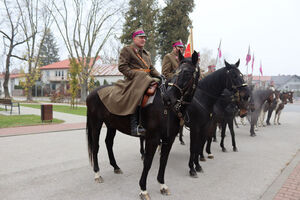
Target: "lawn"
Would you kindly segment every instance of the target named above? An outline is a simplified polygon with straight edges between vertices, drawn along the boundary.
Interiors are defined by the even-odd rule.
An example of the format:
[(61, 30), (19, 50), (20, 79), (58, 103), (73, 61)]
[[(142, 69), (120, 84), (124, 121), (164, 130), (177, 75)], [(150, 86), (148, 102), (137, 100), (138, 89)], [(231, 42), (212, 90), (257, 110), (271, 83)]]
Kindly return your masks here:
[[(86, 116), (86, 109), (87, 111), (86, 107), (77, 107), (73, 109), (70, 106), (66, 105), (53, 105), (53, 111), (66, 113), (71, 114), (79, 115), (84, 116)], [(21, 106), (23, 106), (39, 109), (41, 108), (41, 105), (39, 104), (23, 104), (22, 102)]]
[(47, 124), (56, 123), (60, 123), (64, 122), (63, 120), (55, 119), (53, 119), (51, 123), (51, 121), (46, 121), (42, 122), (41, 119), (41, 117), (36, 115), (0, 115), (0, 128), (14, 127), (19, 126), (25, 126), (36, 125)]

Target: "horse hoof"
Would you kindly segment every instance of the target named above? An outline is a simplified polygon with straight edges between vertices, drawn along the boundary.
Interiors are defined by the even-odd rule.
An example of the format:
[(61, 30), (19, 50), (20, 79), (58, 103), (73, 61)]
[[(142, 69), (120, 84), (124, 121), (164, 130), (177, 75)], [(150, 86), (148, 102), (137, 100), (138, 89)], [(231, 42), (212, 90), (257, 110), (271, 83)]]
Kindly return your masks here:
[(210, 159), (214, 159), (214, 155), (213, 154), (209, 154), (208, 157)]
[(217, 139), (213, 139), (213, 142), (217, 142)]
[(95, 182), (98, 183), (103, 183), (104, 181), (104, 179), (100, 176), (96, 178), (95, 177)]
[(201, 166), (196, 166), (195, 171), (196, 169), (196, 173), (197, 172), (203, 173), (203, 170)]
[(222, 148), (222, 152), (227, 152), (227, 149), (226, 148)]
[(235, 146), (233, 149), (234, 152), (238, 152), (238, 150)]
[(160, 189), (161, 194), (164, 195), (168, 196), (171, 195), (171, 194), (168, 188), (164, 188)]
[(256, 134), (252, 134), (249, 136), (254, 137), (256, 136)]
[(116, 174), (123, 174), (122, 170), (120, 169), (115, 169), (114, 172)]
[(191, 171), (189, 172), (191, 177), (194, 178), (198, 178), (198, 176), (196, 172), (195, 171)]
[(185, 142), (183, 141), (179, 144), (184, 145), (185, 145)]
[(200, 161), (206, 162), (205, 161), (207, 160), (203, 157), (200, 157)]
[(281, 125), (281, 123), (278, 123), (278, 125)]
[(151, 199), (148, 193), (145, 194), (141, 193), (140, 192), (139, 196), (141, 200), (151, 200)]
[(142, 162), (144, 159), (144, 155), (142, 155), (141, 158)]

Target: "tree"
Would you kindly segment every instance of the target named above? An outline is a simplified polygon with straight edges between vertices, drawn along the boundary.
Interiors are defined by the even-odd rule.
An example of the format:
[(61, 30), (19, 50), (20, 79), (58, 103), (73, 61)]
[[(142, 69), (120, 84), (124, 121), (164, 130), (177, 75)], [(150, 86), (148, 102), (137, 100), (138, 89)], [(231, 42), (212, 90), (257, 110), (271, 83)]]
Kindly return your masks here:
[(71, 108), (74, 108), (75, 104), (75, 100), (77, 96), (79, 88), (79, 80), (78, 82), (79, 68), (80, 68), (78, 63), (76, 59), (75, 58), (71, 58), (70, 61), (70, 66), (68, 80), (69, 78), (70, 87), (69, 91), (71, 95)]
[[(21, 60), (25, 60), (25, 59), (21, 57), (14, 54), (13, 55), (13, 51), (17, 46), (21, 45), (27, 41), (32, 37), (30, 36), (26, 37), (28, 38), (22, 39), (20, 31), (20, 24), (21, 16), (19, 12), (13, 7), (9, 7), (9, 1), (5, 0), (3, 1), (6, 13), (6, 16), (5, 16), (8, 21), (8, 25), (6, 26), (1, 26), (0, 33), (3, 34), (4, 51), (8, 46), (8, 51), (6, 55), (5, 70), (5, 76), (3, 86), (4, 88), (5, 98), (10, 98), (10, 96), (8, 88), (8, 84), (10, 73), (10, 68), (11, 58), (17, 58)], [(4, 30), (4, 27), (8, 27), (8, 29)], [(6, 44), (6, 41), (8, 41), (8, 44)]]
[(162, 59), (166, 54), (172, 50), (172, 45), (171, 47), (172, 42), (177, 41), (175, 40), (181, 39), (186, 44), (189, 35), (188, 28), (191, 24), (191, 21), (189, 17), (189, 13), (191, 13), (194, 7), (194, 0), (189, 1), (179, 0), (165, 0), (166, 6), (162, 11), (159, 17), (158, 27), (159, 39), (159, 53)]
[(125, 22), (123, 28), (123, 33), (121, 37), (121, 42), (124, 44), (130, 44), (132, 41), (132, 33), (138, 28), (143, 28), (147, 36), (147, 41), (145, 47), (145, 49), (149, 51), (151, 55), (152, 62), (155, 62), (157, 53), (157, 30), (156, 32), (157, 26), (157, 20), (159, 11), (158, 6), (157, 0), (129, 0), (129, 9), (125, 15)]
[(81, 88), (81, 97), (80, 101), (84, 102), (87, 96), (89, 77), (98, 58), (100, 52), (107, 41), (112, 36), (117, 25), (120, 21), (118, 14), (122, 11), (123, 5), (113, 0), (67, 0), (57, 1), (64, 8), (59, 8), (57, 3), (53, 0), (52, 3), (56, 12), (51, 12), (55, 23), (71, 58), (75, 58), (80, 65), (79, 73), (80, 73), (79, 79)]
[[(40, 62), (41, 45), (43, 45), (46, 33), (51, 23), (51, 17), (47, 9), (45, 9), (44, 4), (39, 0), (17, 0), (17, 6), (21, 15), (21, 20), (20, 25), (22, 29), (25, 38), (27, 39), (25, 43), (26, 51), (23, 57), (26, 62), (28, 69), (28, 74), (27, 72), (24, 84), (26, 96), (27, 96), (27, 101), (32, 101), (32, 88), (37, 80), (38, 80), (40, 76), (40, 72), (39, 68), (40, 66)], [(40, 39), (40, 43), (36, 42)]]
[(56, 43), (53, 35), (50, 30), (51, 29), (47, 29), (46, 31), (44, 40), (42, 46), (41, 44), (40, 60), (41, 66), (49, 65), (49, 64), (60, 61), (59, 60), (59, 56), (58, 54), (59, 50)]

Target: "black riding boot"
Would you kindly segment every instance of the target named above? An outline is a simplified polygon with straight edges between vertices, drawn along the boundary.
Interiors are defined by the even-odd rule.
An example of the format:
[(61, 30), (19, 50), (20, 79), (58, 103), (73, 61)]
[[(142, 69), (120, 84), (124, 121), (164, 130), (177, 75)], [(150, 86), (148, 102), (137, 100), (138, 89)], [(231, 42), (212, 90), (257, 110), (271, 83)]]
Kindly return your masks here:
[(139, 124), (139, 126), (137, 120), (138, 112), (135, 113), (131, 115), (130, 116), (131, 133), (131, 135), (136, 136), (145, 136), (146, 130), (142, 127), (143, 126)]

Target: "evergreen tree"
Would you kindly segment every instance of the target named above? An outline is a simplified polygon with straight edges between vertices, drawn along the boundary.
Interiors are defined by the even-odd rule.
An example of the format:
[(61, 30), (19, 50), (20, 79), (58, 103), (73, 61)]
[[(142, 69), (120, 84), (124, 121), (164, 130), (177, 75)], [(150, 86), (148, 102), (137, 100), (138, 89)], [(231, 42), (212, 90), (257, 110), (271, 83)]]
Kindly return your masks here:
[(172, 43), (180, 38), (185, 45), (187, 41), (189, 33), (188, 27), (191, 25), (191, 21), (189, 17), (189, 13), (191, 13), (194, 7), (194, 0), (188, 0), (190, 1), (182, 0), (165, 0), (166, 6), (162, 11), (159, 17), (158, 27), (159, 39), (159, 54), (161, 57), (161, 59), (168, 53), (172, 50)]
[(44, 41), (41, 47), (40, 60), (40, 65), (43, 66), (59, 61), (58, 48), (53, 35), (50, 30), (51, 29), (47, 29)]
[(121, 42), (124, 44), (130, 44), (132, 41), (132, 33), (138, 28), (143, 28), (147, 36), (147, 40), (146, 42), (145, 49), (150, 52), (152, 61), (154, 64), (157, 53), (157, 32), (156, 32), (158, 12), (159, 12), (157, 0), (129, 0), (129, 9), (125, 15), (125, 22), (123, 28), (123, 33), (121, 37)]

